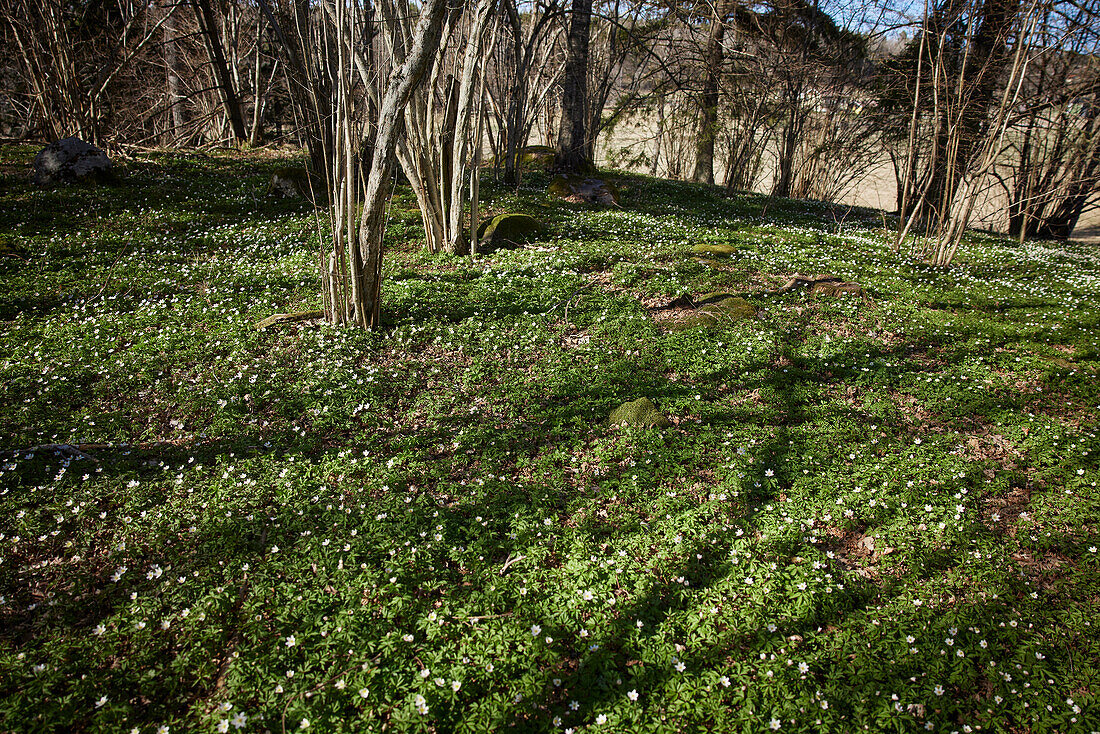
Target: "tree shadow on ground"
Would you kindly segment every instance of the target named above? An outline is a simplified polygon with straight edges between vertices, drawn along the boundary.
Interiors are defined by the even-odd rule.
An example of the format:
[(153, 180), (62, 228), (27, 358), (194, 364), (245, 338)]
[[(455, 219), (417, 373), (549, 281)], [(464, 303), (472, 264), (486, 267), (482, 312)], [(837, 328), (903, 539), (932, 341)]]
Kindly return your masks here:
[[(173, 559), (172, 575), (197, 571), (205, 578), (224, 578), (229, 600), (208, 624), (216, 633), (199, 640), (165, 634), (134, 645), (135, 665), (128, 671), (112, 671), (113, 661), (88, 652), (73, 665), (115, 677), (150, 702), (150, 717), (184, 716), (192, 702), (214, 695), (211, 681), (233, 653), (276, 646), (287, 622), (248, 622), (265, 610), (290, 606), (295, 590), (329, 585), (304, 556), (278, 578), (261, 570), (274, 544), (285, 555), (339, 524), (347, 530), (344, 512), (307, 501), (284, 505), (272, 485), (249, 500), (254, 522), (208, 514), (157, 531), (131, 554), (145, 561), (131, 573), (144, 574), (150, 563)], [(718, 631), (710, 647), (684, 652), (685, 673), (676, 670), (673, 661), (639, 661), (640, 652), (677, 629), (677, 617), (690, 613), (700, 595), (729, 581), (728, 538), (713, 544), (690, 540), (680, 560), (666, 568), (627, 604), (617, 605), (609, 627), (583, 642), (567, 627), (547, 623), (546, 632), (561, 641), (553, 660), (538, 671), (546, 693), (528, 701), (538, 711), (565, 712), (570, 698), (581, 703), (580, 721), (589, 723), (599, 711), (621, 708), (631, 687), (614, 682), (622, 678), (646, 691), (662, 690), (690, 679), (705, 679), (718, 690), (718, 674), (775, 648), (760, 624)], [(592, 375), (577, 367), (564, 378), (533, 380), (526, 394), (526, 417), (503, 426), (495, 415), (443, 416), (436, 427), (419, 431), (412, 448), (421, 452), (464, 428), (475, 455), (425, 457), (434, 462), (450, 462), (450, 486), (479, 460), (493, 461), (492, 473), (510, 473), (492, 458), (487, 444), (496, 439), (514, 453), (533, 457), (558, 444), (569, 447), (608, 431), (592, 417), (641, 392), (672, 404), (695, 389), (668, 381), (656, 367), (640, 371), (631, 360), (620, 360)], [(776, 357), (790, 361), (787, 374), (773, 368), (772, 359), (750, 366), (739, 390), (764, 389), (769, 414), (777, 416), (758, 451), (779, 474), (768, 478), (762, 463), (743, 479), (749, 493), (738, 526), (754, 534), (761, 506), (778, 500), (810, 448), (797, 428), (836, 416), (858, 417), (858, 411), (816, 403), (821, 394), (804, 390), (807, 380), (821, 387), (844, 382), (851, 374), (826, 375), (821, 365), (800, 356), (794, 346), (805, 337), (806, 323), (795, 323), (782, 337)], [(4, 618), (3, 640), (25, 648), (44, 632), (63, 638), (87, 635), (89, 626), (126, 606), (125, 596), (95, 593), (110, 569), (102, 558), (68, 566), (58, 546), (37, 557), (13, 558), (9, 568), (45, 563), (43, 571), (6, 576), (3, 593), (23, 607), (39, 605)], [(388, 531), (416, 543), (442, 521), (471, 540), (480, 537), (492, 565), (500, 566), (524, 548), (507, 534), (517, 514), (533, 518), (554, 515), (575, 500), (579, 490), (565, 485), (543, 494), (510, 482), (489, 482), (483, 491), (454, 495), (433, 516), (425, 512)], [(241, 435), (199, 446), (110, 447), (93, 451), (104, 475), (132, 476), (145, 484), (165, 475), (161, 465), (185, 466), (193, 456), (216, 474), (227, 456), (281, 463), (288, 459), (320, 465), (342, 452), (379, 448), (375, 443), (303, 445), (299, 435)], [(835, 665), (812, 670), (805, 686), (821, 685), (854, 675), (888, 689), (904, 689), (916, 671), (874, 658), (856, 637), (835, 641)], [(772, 611), (783, 610), (781, 634), (806, 638), (820, 633), (823, 614), (813, 605), (795, 610), (777, 598)], [(830, 606), (830, 624), (861, 617), (881, 589), (873, 582), (862, 583), (834, 568), (852, 586), (838, 613)], [(436, 581), (448, 589), (447, 600), (457, 603), (476, 592), (458, 567), (435, 567)], [(143, 660), (186, 653), (172, 682), (137, 677)], [(640, 717), (660, 716), (681, 729), (712, 725), (693, 711), (648, 709), (644, 700), (637, 709)], [(379, 567), (388, 561), (381, 548), (395, 540), (374, 529), (363, 538), (369, 549), (356, 560)], [(760, 417), (753, 411), (723, 408), (707, 416), (713, 427), (741, 426)], [(311, 614), (336, 614), (361, 603), (338, 587), (329, 601), (311, 606)], [(368, 514), (400, 507), (397, 497), (346, 495), (360, 501)], [(854, 716), (866, 705), (855, 696), (840, 692), (833, 711)], [(525, 729), (532, 721), (517, 706), (491, 724)], [(42, 704), (77, 721), (84, 705), (72, 700)], [(751, 692), (729, 690), (730, 727), (737, 725), (737, 702), (753, 701)], [(51, 461), (26, 480), (29, 486), (57, 473), (61, 462)], [(158, 598), (156, 578), (133, 584), (140, 598)], [(238, 572), (248, 562), (269, 589), (252, 601), (260, 586)], [(183, 496), (169, 484), (157, 490), (165, 503), (179, 502)], [(841, 362), (867, 358), (864, 344), (834, 358)], [(939, 550), (919, 550), (933, 568), (943, 567)], [(791, 556), (799, 547), (790, 539), (776, 544), (773, 551)], [(80, 486), (73, 481), (54, 487), (51, 502)], [(876, 351), (871, 357), (902, 357), (910, 346)], [(73, 476), (83, 471), (85, 460), (70, 460), (66, 468)], [(360, 480), (319, 477), (328, 488)], [(430, 497), (443, 483), (421, 487), (421, 497)], [(4, 695), (19, 696), (18, 683), (3, 688)], [(967, 613), (984, 614), (980, 604), (971, 604)], [(36, 596), (36, 589), (49, 588), (53, 597)], [(65, 599), (67, 588), (81, 588), (81, 592)], [(490, 530), (473, 521), (482, 515)], [(598, 539), (597, 528), (582, 531)], [(413, 625), (413, 616), (395, 621)], [(183, 552), (168, 551), (183, 542)]]

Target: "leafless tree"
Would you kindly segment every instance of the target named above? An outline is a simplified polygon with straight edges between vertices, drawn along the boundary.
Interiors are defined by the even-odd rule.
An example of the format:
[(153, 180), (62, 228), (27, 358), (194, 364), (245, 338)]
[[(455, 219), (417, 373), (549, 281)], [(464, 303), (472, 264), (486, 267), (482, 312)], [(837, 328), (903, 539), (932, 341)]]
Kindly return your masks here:
[(210, 67), (214, 75), (226, 118), (230, 126), (233, 138), (238, 144), (247, 141), (248, 135), (241, 109), (238, 91), (231, 69), (227, 61), (222, 39), (222, 26), (221, 15), (217, 13), (209, 0), (191, 0), (202, 38), (209, 57)]
[(653, 47), (665, 23), (646, 0), (605, 0), (594, 5), (590, 34), (585, 131), (587, 160), (595, 161), (599, 138), (611, 132), (626, 118), (636, 111), (650, 106), (645, 99), (656, 91), (653, 75), (647, 71), (647, 66), (661, 67), (653, 62), (657, 58)]
[[(325, 210), (327, 226), (321, 234), (320, 262), (326, 318), (332, 323), (370, 329), (379, 327), (385, 212), (393, 184), (398, 148), (405, 130), (407, 108), (432, 67), (440, 47), (445, 19), (449, 13), (447, 0), (425, 0), (414, 17), (407, 6), (388, 1), (375, 5), (351, 0), (329, 0), (315, 9), (298, 0), (290, 7), (274, 8), (264, 0), (261, 6), (287, 58), (288, 77), (293, 77), (295, 106), (300, 117), (307, 118), (314, 170), (325, 177), (331, 205)], [(373, 47), (380, 42), (386, 47), (386, 63), (377, 63)]]
[[(398, 159), (416, 195), (425, 231), (427, 249), (432, 252), (463, 253), (467, 249), (463, 218), (467, 175), (474, 150), (482, 146), (479, 132), (484, 93), (485, 55), (483, 51), (490, 26), (490, 15), (498, 0), (478, 0), (474, 5), (454, 7), (445, 20), (440, 51), (436, 56), (426, 81), (415, 89), (404, 111), (404, 135), (398, 140)], [(409, 33), (404, 29), (396, 36), (402, 44)], [(476, 211), (470, 217), (476, 221)]]
[[(909, 134), (899, 161), (899, 212), (908, 225), (902, 227), (902, 237), (916, 223), (927, 234), (941, 231), (966, 164), (988, 135), (991, 110), (996, 104), (996, 92), (1009, 57), (1007, 50), (1019, 15), (1014, 0), (970, 0), (926, 6), (923, 28), (900, 61), (908, 97), (900, 108), (908, 119)], [(915, 63), (915, 73), (905, 67)]]
[(997, 172), (1008, 199), (1008, 232), (1017, 238), (1069, 238), (1082, 214), (1100, 198), (1100, 2), (1090, 0), (1081, 3), (1051, 5), (1042, 9), (1036, 32), (1036, 51), (1024, 84), (1022, 111), (1015, 115), (1009, 130), (1009, 154), (1013, 160), (1007, 173)]
[(1019, 99), (1029, 60), (1028, 52), (1036, 16), (1036, 5), (1020, 6), (1013, 0), (971, 0), (926, 8), (921, 34), (909, 49), (917, 67), (910, 77), (909, 130), (902, 164), (898, 166), (900, 226), (895, 247), (899, 247), (914, 226), (922, 230), (931, 242), (924, 253), (932, 264), (946, 268), (953, 259), (984, 183), (1005, 148), (1005, 136), (1011, 113)]
[(163, 23), (172, 15), (160, 13), (159, 18), (150, 19), (156, 12), (151, 0), (133, 3), (68, 3), (61, 0), (3, 0), (3, 14), (23, 65), (35, 111), (42, 129), (52, 139), (75, 135), (97, 144), (105, 144), (111, 119), (111, 89), (127, 72), (132, 61), (160, 36)]
[[(404, 46), (406, 53), (394, 56), (394, 66), (388, 77), (379, 108), (373, 149), (359, 225), (357, 247), (353, 248), (351, 275), (355, 323), (364, 328), (377, 328), (380, 324), (380, 301), (382, 266), (382, 242), (388, 189), (396, 163), (396, 150), (401, 129), (401, 116), (412, 95), (422, 80), (438, 50), (448, 3), (444, 0), (424, 0), (417, 23)], [(390, 31), (392, 49), (402, 48), (396, 41), (401, 17), (385, 17), (385, 25)]]
[(976, 204), (981, 187), (1005, 149), (1005, 139), (1009, 115), (1019, 102), (1022, 83), (1027, 71), (1028, 51), (1034, 26), (1034, 4), (1023, 16), (1019, 35), (1015, 40), (1015, 48), (1012, 61), (999, 103), (992, 112), (986, 137), (961, 164), (962, 170), (945, 218), (928, 253), (929, 262), (936, 267), (947, 267), (953, 261)]
[(163, 47), (164, 51), (167, 103), (170, 125), (167, 142), (174, 144), (183, 140), (186, 133), (187, 121), (187, 109), (183, 78), (184, 72), (181, 61), (180, 25), (176, 15), (177, 5), (175, 0), (161, 3), (161, 12), (166, 15), (163, 26)]
[(709, 26), (702, 62), (703, 72), (700, 111), (701, 111), (693, 179), (698, 182), (714, 184), (714, 167), (715, 145), (718, 135), (718, 119), (720, 84), (724, 63), (724, 40), (728, 17), (734, 9), (735, 0), (718, 0), (713, 6), (713, 16), (708, 18)]
[(488, 109), (493, 119), (495, 135), (491, 137), (496, 161), (503, 170), (503, 180), (509, 184), (518, 184), (519, 170), (518, 159), (530, 136), (539, 110), (560, 78), (561, 66), (553, 57), (557, 41), (562, 31), (560, 20), (563, 11), (556, 0), (532, 3), (521, 12), (515, 0), (502, 0), (499, 15), (499, 42), (490, 46), (491, 64), (486, 79)]
[[(346, 41), (338, 44), (329, 31), (335, 23), (335, 12), (332, 5), (313, 8), (308, 0), (259, 0), (260, 8), (282, 53), (281, 61), (283, 76), (286, 82), (296, 125), (309, 156), (311, 170), (325, 181), (330, 179), (325, 173), (336, 156), (333, 119), (337, 104), (333, 97), (335, 69), (338, 62), (337, 48), (345, 48)], [(349, 47), (348, 51), (358, 58), (369, 47), (368, 18), (374, 11), (374, 5), (369, 3), (346, 21), (358, 32), (357, 38), (366, 40), (364, 45)], [(349, 70), (362, 75), (363, 71), (355, 62), (355, 58), (348, 58)]]

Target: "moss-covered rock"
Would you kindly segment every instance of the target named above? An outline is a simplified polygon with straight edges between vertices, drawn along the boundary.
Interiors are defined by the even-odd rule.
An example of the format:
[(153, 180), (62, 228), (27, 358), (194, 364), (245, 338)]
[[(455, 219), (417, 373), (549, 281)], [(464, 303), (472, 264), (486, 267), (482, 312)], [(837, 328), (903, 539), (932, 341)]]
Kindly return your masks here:
[(559, 174), (552, 179), (548, 187), (549, 193), (556, 198), (573, 203), (593, 203), (611, 206), (617, 206), (619, 202), (619, 192), (611, 182), (603, 179), (571, 174)]
[(757, 312), (755, 307), (743, 298), (724, 292), (719, 292), (702, 295), (696, 302), (697, 308), (672, 324), (669, 328), (673, 330), (681, 330), (699, 327), (714, 328), (726, 323), (739, 320), (754, 318)]
[(697, 244), (692, 248), (692, 252), (699, 255), (706, 255), (724, 257), (731, 256), (739, 252), (739, 248), (733, 245), (725, 244)]
[(498, 249), (519, 247), (534, 238), (541, 230), (541, 225), (535, 218), (525, 214), (504, 213), (484, 222), (478, 227), (478, 254), (488, 254)]
[[(753, 308), (751, 305), (735, 294), (727, 291), (717, 291), (705, 293), (692, 300), (696, 308), (701, 308), (713, 305), (729, 299), (736, 299)], [(756, 314), (754, 309), (753, 315)]]
[(273, 171), (266, 193), (270, 196), (285, 198), (313, 200), (314, 196), (323, 199), (324, 184), (320, 179), (310, 174), (305, 168), (293, 167), (282, 167)]
[(742, 298), (723, 295), (718, 299), (710, 299), (695, 312), (697, 317), (713, 319), (716, 324), (720, 322), (754, 318), (756, 314), (756, 308)]
[(611, 412), (609, 422), (611, 426), (624, 425), (638, 427), (651, 427), (664, 428), (673, 425), (668, 417), (659, 411), (650, 399), (644, 397), (637, 400), (625, 403)]

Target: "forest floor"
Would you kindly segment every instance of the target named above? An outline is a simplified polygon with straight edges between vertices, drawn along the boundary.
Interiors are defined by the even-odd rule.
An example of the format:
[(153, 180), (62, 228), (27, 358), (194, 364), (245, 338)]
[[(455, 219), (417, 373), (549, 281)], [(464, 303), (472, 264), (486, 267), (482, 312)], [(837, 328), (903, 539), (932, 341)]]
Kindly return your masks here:
[[(885, 731), (1088, 732), (1100, 729), (1100, 552), (1100, 438), (1100, 250), (1080, 244), (1024, 243), (974, 233), (946, 272), (893, 252), (881, 216), (620, 174), (621, 209), (551, 202), (543, 175), (530, 174), (517, 192), (485, 183), (489, 212), (526, 211), (547, 229), (529, 246), (472, 260), (421, 253), (419, 217), (408, 189), (398, 186), (388, 219), (383, 331), (372, 334), (304, 322), (254, 330), (270, 314), (319, 308), (317, 229), (309, 205), (264, 195), (276, 159), (235, 154), (135, 158), (120, 185), (38, 191), (18, 176), (33, 150), (2, 149), (0, 153), (0, 656), (0, 731), (397, 731), (818, 732)], [(693, 307), (715, 290), (743, 297), (755, 309), (683, 329)], [(647, 396), (671, 421), (665, 429), (608, 426), (612, 409)], [(776, 292), (795, 274), (829, 274), (861, 286), (863, 296)]]

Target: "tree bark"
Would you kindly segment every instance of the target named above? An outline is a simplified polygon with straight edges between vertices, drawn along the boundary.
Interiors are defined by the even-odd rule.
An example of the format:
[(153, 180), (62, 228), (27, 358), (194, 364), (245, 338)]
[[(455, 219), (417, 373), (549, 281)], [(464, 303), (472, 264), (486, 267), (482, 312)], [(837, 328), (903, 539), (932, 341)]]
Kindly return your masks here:
[[(957, 188), (962, 185), (966, 166), (979, 152), (988, 134), (988, 121), (995, 103), (997, 84), (1007, 62), (1006, 53), (1012, 30), (1022, 10), (1019, 0), (972, 0), (972, 17), (967, 20), (977, 26), (972, 34), (968, 31), (962, 58), (948, 61), (949, 66), (941, 69), (938, 62), (944, 57), (943, 48), (951, 46), (952, 13), (960, 6), (944, 4), (934, 19), (932, 43), (936, 48), (938, 58), (932, 74), (940, 73), (940, 94), (948, 99), (947, 106), (936, 120), (934, 155), (929, 163), (926, 193), (917, 203), (916, 220), (925, 223), (926, 230), (942, 228), (950, 212)], [(952, 61), (960, 66), (957, 72), (949, 68)], [(913, 212), (902, 213), (913, 217)]]
[(402, 129), (402, 111), (438, 49), (447, 5), (446, 0), (426, 0), (422, 8), (409, 51), (403, 62), (390, 76), (380, 108), (374, 147), (360, 222), (358, 247), (353, 249), (352, 277), (355, 281), (352, 289), (362, 296), (354, 305), (356, 322), (364, 328), (377, 328), (380, 324), (380, 303), (383, 229), (388, 187), (394, 173), (397, 143)]
[(242, 113), (238, 95), (230, 73), (219, 35), (217, 16), (208, 0), (191, 0), (193, 5), (208, 54), (210, 62), (221, 97), (222, 104), (234, 138), (237, 143), (247, 142), (248, 135)]
[(167, 91), (171, 125), (168, 142), (173, 145), (179, 145), (183, 140), (187, 123), (186, 97), (180, 72), (181, 64), (179, 53), (179, 35), (175, 15), (177, 6), (164, 3), (165, 17), (163, 28), (165, 64), (167, 75)]
[(443, 48), (437, 57), (428, 81), (415, 91), (404, 111), (404, 135), (397, 149), (397, 158), (412, 187), (420, 208), (428, 251), (452, 254), (466, 254), (467, 241), (463, 220), (466, 197), (465, 177), (470, 171), (470, 155), (478, 124), (479, 93), (488, 63), (483, 53), (491, 12), (497, 0), (477, 0), (476, 4), (468, 4), (461, 13), (453, 12), (445, 23)]
[(704, 76), (701, 100), (700, 128), (697, 143), (695, 167), (693, 181), (709, 184), (714, 184), (714, 166), (715, 144), (717, 135), (720, 81), (724, 58), (723, 49), (726, 16), (731, 12), (734, 0), (720, 0), (715, 9), (715, 15), (712, 19), (704, 55)]
[(562, 86), (562, 98), (561, 117), (555, 154), (555, 171), (571, 173), (582, 172), (593, 166), (586, 154), (586, 111), (589, 33), (593, 0), (572, 0), (569, 29), (567, 37), (567, 55)]
[(517, 159), (522, 144), (519, 139), (526, 99), (527, 86), (525, 77), (527, 73), (526, 63), (527, 59), (523, 45), (523, 34), (520, 16), (514, 0), (508, 0), (501, 4), (511, 31), (511, 45), (509, 50), (514, 68), (514, 77), (507, 100), (507, 109), (504, 128), (504, 167), (503, 180), (506, 185), (518, 185), (519, 180)]

